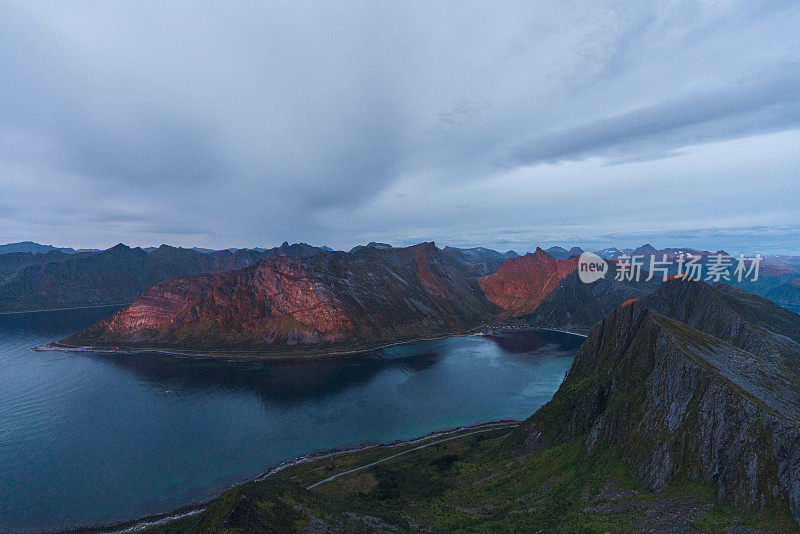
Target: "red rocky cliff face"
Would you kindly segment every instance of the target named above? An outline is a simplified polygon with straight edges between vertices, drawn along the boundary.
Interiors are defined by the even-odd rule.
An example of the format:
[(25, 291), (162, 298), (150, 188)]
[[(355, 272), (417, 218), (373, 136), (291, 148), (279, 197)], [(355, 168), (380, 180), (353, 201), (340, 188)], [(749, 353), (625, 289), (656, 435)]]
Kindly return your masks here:
[(65, 344), (83, 346), (128, 346), (201, 349), (281, 351), (280, 345), (330, 345), (353, 348), (464, 331), (485, 323), (496, 315), (498, 309), (486, 299), (468, 269), (436, 248), (432, 242), (411, 247), (392, 249), (366, 248), (352, 253), (326, 252), (307, 257), (268, 257), (251, 267), (216, 275), (196, 275), (176, 278), (160, 283), (113, 317), (64, 340)]
[(337, 341), (346, 338), (353, 327), (341, 304), (327, 288), (310, 280), (296, 258), (277, 257), (265, 259), (253, 267), (216, 276), (204, 275), (175, 278), (156, 285), (130, 306), (116, 314), (109, 322), (106, 333), (109, 338), (129, 337), (142, 340), (152, 337), (174, 334), (180, 337), (190, 334), (197, 336), (206, 335), (231, 342), (243, 337), (249, 342), (302, 342)]
[(535, 310), (550, 292), (554, 290), (560, 281), (577, 268), (578, 257), (573, 257), (567, 260), (557, 260), (538, 247), (535, 252), (506, 260), (497, 272), (479, 279), (479, 284), (488, 300), (501, 307), (509, 314), (517, 316), (524, 315)]

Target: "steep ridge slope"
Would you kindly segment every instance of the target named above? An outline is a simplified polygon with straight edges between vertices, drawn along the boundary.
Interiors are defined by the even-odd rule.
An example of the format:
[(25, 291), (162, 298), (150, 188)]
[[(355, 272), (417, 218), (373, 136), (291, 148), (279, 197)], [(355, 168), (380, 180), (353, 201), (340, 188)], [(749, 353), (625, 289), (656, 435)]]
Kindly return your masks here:
[[(800, 394), (795, 374), (785, 359), (774, 357), (753, 339), (764, 330), (743, 320), (746, 309), (730, 302), (726, 294), (699, 282), (675, 280), (667, 282), (652, 297), (623, 305), (593, 327), (560, 389), (550, 402), (528, 420), (520, 432), (524, 450), (532, 451), (578, 439), (583, 443), (584, 454), (621, 459), (633, 468), (646, 486), (658, 491), (690, 484), (713, 486), (715, 499), (761, 512), (789, 510), (796, 520), (800, 520)], [(654, 308), (691, 320), (702, 331), (659, 313)], [(765, 316), (761, 319), (768, 325), (771, 317)], [(724, 335), (725, 341), (710, 334)]]
[(115, 316), (65, 340), (68, 345), (106, 345), (273, 351), (288, 347), (317, 346), (361, 346), (461, 331), (477, 326), (495, 314), (497, 309), (485, 299), (466, 268), (443, 254), (430, 242), (411, 247), (395, 249), (364, 248), (352, 253), (326, 252), (303, 258), (269, 257), (246, 269), (215, 275), (196, 275), (171, 279), (157, 285)]
[(729, 285), (721, 283), (710, 286), (704, 283), (675, 280), (662, 285), (644, 300), (645, 304), (658, 312), (760, 356), (775, 354), (791, 355), (800, 352), (800, 321), (798, 315), (766, 299)]

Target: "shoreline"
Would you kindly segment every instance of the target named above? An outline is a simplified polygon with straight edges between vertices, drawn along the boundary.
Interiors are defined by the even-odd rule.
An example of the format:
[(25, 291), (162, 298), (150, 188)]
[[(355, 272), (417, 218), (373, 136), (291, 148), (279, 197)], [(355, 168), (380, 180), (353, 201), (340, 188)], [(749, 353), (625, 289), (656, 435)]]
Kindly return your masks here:
[(122, 307), (130, 305), (130, 301), (125, 303), (118, 303), (84, 306), (70, 307), (29, 310), (17, 311), (10, 311), (0, 312), (0, 316), (30, 314), (37, 313), (61, 311), (67, 311), (113, 307)]
[(541, 330), (552, 331), (572, 335), (584, 338), (584, 339), (588, 337), (588, 334), (583, 334), (576, 332), (559, 329), (555, 328), (545, 327), (534, 327), (533, 330)]
[(425, 337), (387, 343), (379, 345), (351, 349), (328, 351), (321, 349), (293, 352), (289, 351), (264, 352), (254, 351), (206, 351), (187, 349), (180, 350), (176, 349), (137, 347), (118, 347), (84, 346), (79, 347), (62, 344), (56, 341), (32, 348), (35, 352), (87, 352), (111, 354), (123, 354), (152, 353), (167, 356), (201, 359), (256, 360), (268, 361), (299, 360), (312, 358), (344, 356), (352, 356), (400, 345), (409, 344), (417, 342), (442, 340), (449, 337), (479, 335), (475, 333), (449, 333), (431, 337)]
[(288, 468), (310, 462), (335, 456), (361, 452), (376, 448), (393, 448), (409, 446), (437, 438), (466, 431), (484, 429), (488, 431), (494, 427), (503, 428), (515, 423), (520, 425), (523, 421), (515, 419), (502, 419), (436, 430), (417, 437), (386, 442), (367, 442), (348, 447), (313, 451), (280, 463), (257, 475), (245, 478), (216, 492), (209, 498), (164, 512), (153, 514), (127, 521), (98, 526), (78, 527), (56, 531), (56, 534), (75, 534), (80, 533), (103, 534), (123, 534), (158, 525), (165, 524), (201, 513), (215, 500), (225, 492), (248, 483), (260, 482)]
[(289, 351), (264, 352), (254, 351), (206, 351), (187, 349), (178, 349), (135, 347), (70, 346), (56, 341), (31, 348), (37, 352), (86, 352), (104, 354), (125, 354), (152, 353), (165, 356), (200, 359), (213, 359), (255, 361), (293, 361), (309, 359), (348, 356), (355, 356), (396, 346), (427, 341), (437, 341), (451, 337), (484, 336), (500, 331), (548, 331), (577, 336), (585, 339), (588, 335), (571, 331), (549, 327), (540, 327), (532, 325), (519, 326), (515, 325), (491, 326), (485, 325), (469, 331), (449, 333), (427, 337), (423, 337), (349, 349), (327, 351), (323, 349), (310, 349), (293, 352)]

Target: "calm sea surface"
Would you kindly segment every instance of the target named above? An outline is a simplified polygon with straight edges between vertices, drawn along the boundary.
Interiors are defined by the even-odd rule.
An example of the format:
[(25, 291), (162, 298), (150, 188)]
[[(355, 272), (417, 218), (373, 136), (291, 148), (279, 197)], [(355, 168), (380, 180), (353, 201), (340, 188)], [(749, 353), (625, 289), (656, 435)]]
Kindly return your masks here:
[(370, 442), (410, 438), (439, 429), (505, 418), (525, 418), (550, 399), (564, 377), (583, 338), (551, 332), (516, 333), (497, 338), (470, 336), (407, 344), (362, 355), (293, 362), (240, 362), (169, 357), (152, 354), (114, 354), (35, 352), (30, 348), (61, 338), (113, 313), (113, 307), (0, 316), (0, 531), (49, 531), (78, 526), (109, 524), (169, 510), (207, 498), (231, 484), (257, 474), (282, 461), (313, 451)]

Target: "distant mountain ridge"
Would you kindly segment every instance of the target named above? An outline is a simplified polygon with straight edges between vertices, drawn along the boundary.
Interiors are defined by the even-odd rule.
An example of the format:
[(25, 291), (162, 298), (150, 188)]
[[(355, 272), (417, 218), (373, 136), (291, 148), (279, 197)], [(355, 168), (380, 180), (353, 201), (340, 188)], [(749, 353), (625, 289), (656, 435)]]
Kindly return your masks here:
[(548, 254), (559, 260), (566, 260), (573, 256), (578, 256), (584, 252), (583, 248), (577, 247), (573, 247), (569, 250), (559, 246), (554, 246), (544, 250), (548, 253)]
[(441, 251), (445, 254), (470, 267), (475, 276), (483, 276), (491, 274), (497, 271), (505, 261), (518, 255), (515, 251), (509, 250), (504, 253), (482, 247), (468, 248), (464, 249), (447, 246)]
[(673, 264), (670, 272), (674, 273), (677, 267), (676, 260), (682, 257), (686, 260), (694, 260), (701, 264), (707, 264), (713, 256), (726, 256), (732, 265), (727, 269), (729, 277), (723, 281), (769, 299), (795, 311), (800, 311), (800, 256), (763, 256), (761, 261), (758, 280), (744, 279), (740, 283), (732, 273), (737, 259), (724, 250), (710, 251), (685, 247), (681, 248), (673, 247), (658, 250), (648, 243), (634, 249), (618, 249), (613, 247), (594, 252), (605, 259), (616, 261), (637, 256), (644, 260), (645, 269), (649, 264), (650, 258), (660, 262), (664, 257)]
[(391, 244), (375, 242), (374, 241), (369, 243), (366, 245), (358, 245), (352, 248), (349, 252), (357, 252), (366, 249), (371, 248), (383, 250), (390, 249), (394, 248)]
[[(39, 254), (46, 254), (52, 251), (57, 251), (68, 254), (72, 254), (77, 253), (75, 249), (67, 247), (57, 247), (50, 245), (44, 245), (30, 241), (23, 241), (25, 242), (10, 243), (8, 244), (0, 245), (0, 254), (22, 253)], [(89, 251), (87, 249), (83, 251)]]
[(149, 251), (120, 244), (104, 251), (66, 254), (54, 249), (45, 254), (11, 253), (0, 255), (0, 312), (74, 307), (129, 303), (157, 283), (176, 276), (197, 273), (215, 273), (238, 269), (251, 265), (263, 257), (289, 255), (310, 255), (322, 250), (303, 243), (291, 245), (285, 243), (279, 247), (262, 251), (243, 249), (204, 252), (162, 245)]
[[(149, 254), (156, 253), (145, 268), (135, 255), (109, 262), (106, 251), (76, 251), (26, 242), (19, 244), (1, 245), (7, 250), (34, 250), (38, 252), (0, 252), (0, 312), (125, 303), (130, 302), (153, 285), (169, 277), (195, 273), (214, 273), (250, 265), (262, 257), (281, 255), (306, 256), (331, 249), (302, 243), (290, 244), (286, 242), (274, 248), (230, 249), (223, 250), (168, 248), (174, 250), (169, 259), (157, 251), (162, 247), (140, 249)], [(734, 285), (770, 299), (787, 308), (800, 312), (800, 256), (765, 256), (762, 261), (759, 281), (729, 281)], [(483, 247), (459, 248), (449, 246), (442, 249), (445, 254), (465, 265), (476, 278), (495, 274), (506, 260), (519, 256), (515, 251), (500, 252)], [(633, 249), (606, 249), (597, 253), (613, 261), (624, 255), (643, 254), (645, 270), (650, 256), (660, 261), (665, 254), (672, 263), (680, 256), (690, 254), (704, 264), (715, 252), (677, 247), (661, 249), (648, 256), (656, 248), (649, 244)], [(552, 247), (544, 252), (558, 260), (565, 261), (583, 252), (581, 248)], [(586, 330), (590, 325), (589, 316), (598, 317), (571, 306), (570, 313), (582, 315), (583, 319), (571, 322)], [(371, 242), (351, 249), (356, 252), (368, 248), (388, 250), (393, 247), (386, 243)], [(121, 278), (126, 289), (118, 292), (107, 283), (116, 276)], [(551, 319), (564, 314), (553, 308), (549, 314)], [(228, 262), (219, 258), (230, 254), (237, 258)], [(209, 257), (197, 258), (198, 253)], [(580, 293), (584, 288), (574, 286)], [(80, 259), (64, 261), (71, 257)], [(163, 260), (166, 264), (157, 266)]]
[(620, 249), (613, 247), (595, 251), (596, 254), (606, 259), (613, 260), (617, 260), (622, 257), (643, 256), (658, 256), (660, 257), (666, 255), (668, 260), (676, 260), (679, 256), (705, 258), (711, 255), (719, 253), (727, 255), (725, 251), (714, 252), (686, 247), (680, 248), (671, 248), (657, 249), (649, 243), (635, 248), (630, 248)]

